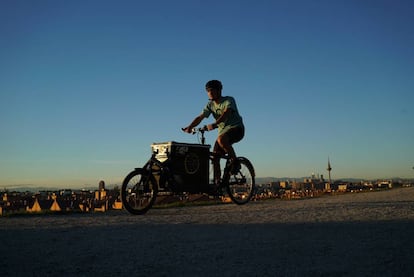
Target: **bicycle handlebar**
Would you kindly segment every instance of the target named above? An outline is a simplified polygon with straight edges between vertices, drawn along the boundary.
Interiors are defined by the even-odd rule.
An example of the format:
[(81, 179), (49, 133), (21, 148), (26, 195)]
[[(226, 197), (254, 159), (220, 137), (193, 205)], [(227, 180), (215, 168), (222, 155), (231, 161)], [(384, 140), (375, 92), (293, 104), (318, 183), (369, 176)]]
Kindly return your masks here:
[[(208, 131), (207, 125), (202, 126), (204, 127), (200, 127), (198, 128), (196, 127), (192, 128), (191, 133), (191, 134), (195, 135), (193, 134), (199, 133), (197, 132), (203, 133), (207, 131)], [(181, 128), (183, 132), (184, 131), (185, 131), (186, 128)]]
[[(197, 133), (200, 133), (201, 135), (201, 144), (205, 145), (205, 138), (204, 133), (209, 130), (208, 129), (207, 125), (202, 126), (204, 127), (198, 128), (195, 127), (191, 129), (191, 134), (193, 134), (193, 135)], [(187, 128), (182, 128), (183, 131), (187, 130), (185, 129)]]

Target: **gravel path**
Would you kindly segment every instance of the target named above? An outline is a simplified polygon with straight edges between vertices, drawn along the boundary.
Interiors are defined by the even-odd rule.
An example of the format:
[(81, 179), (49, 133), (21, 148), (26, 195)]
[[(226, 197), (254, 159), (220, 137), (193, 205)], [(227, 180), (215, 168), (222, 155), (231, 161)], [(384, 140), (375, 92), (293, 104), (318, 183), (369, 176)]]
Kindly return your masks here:
[(113, 276), (281, 276), (414, 276), (414, 187), (384, 191), (342, 195), (290, 201), (274, 200), (254, 202), (241, 206), (235, 204), (162, 209), (151, 209), (145, 216), (133, 216), (124, 211), (99, 214), (49, 215), (0, 218), (0, 265), (2, 276), (88, 276), (92, 275)]

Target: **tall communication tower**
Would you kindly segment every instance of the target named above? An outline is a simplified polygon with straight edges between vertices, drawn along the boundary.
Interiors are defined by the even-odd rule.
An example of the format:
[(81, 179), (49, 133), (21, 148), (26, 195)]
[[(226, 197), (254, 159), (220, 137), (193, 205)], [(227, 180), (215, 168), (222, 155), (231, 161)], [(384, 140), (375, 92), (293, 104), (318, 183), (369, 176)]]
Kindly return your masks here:
[(330, 160), (328, 156), (328, 165), (327, 169), (329, 178), (329, 182), (331, 185), (331, 172), (332, 168), (330, 164)]

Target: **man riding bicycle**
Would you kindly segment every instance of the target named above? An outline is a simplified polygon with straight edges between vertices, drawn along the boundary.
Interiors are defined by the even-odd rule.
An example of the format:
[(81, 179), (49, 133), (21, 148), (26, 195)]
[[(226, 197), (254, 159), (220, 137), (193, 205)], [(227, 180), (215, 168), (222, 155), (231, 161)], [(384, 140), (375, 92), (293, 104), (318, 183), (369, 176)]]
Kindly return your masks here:
[(244, 136), (244, 125), (241, 117), (238, 111), (236, 103), (234, 98), (230, 96), (222, 96), (222, 83), (217, 80), (211, 80), (206, 83), (205, 88), (208, 95), (209, 101), (203, 109), (201, 114), (196, 117), (191, 123), (191, 124), (183, 129), (186, 133), (191, 133), (193, 128), (200, 124), (203, 119), (208, 117), (212, 114), (215, 119), (215, 122), (206, 126), (209, 131), (218, 128), (218, 136), (213, 149), (214, 156), (213, 160), (214, 176), (215, 184), (219, 185), (221, 173), (220, 164), (220, 157), (226, 153), (228, 154), (231, 162), (231, 172), (234, 173), (240, 169), (240, 165), (238, 161), (232, 144), (240, 141)]

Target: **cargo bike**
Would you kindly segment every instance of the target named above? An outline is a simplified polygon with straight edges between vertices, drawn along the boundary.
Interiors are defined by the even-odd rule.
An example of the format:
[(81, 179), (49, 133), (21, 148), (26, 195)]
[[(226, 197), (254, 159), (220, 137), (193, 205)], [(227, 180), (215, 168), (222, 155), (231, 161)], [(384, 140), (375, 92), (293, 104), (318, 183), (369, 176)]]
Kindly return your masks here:
[(236, 204), (241, 205), (249, 202), (255, 191), (255, 174), (253, 166), (247, 158), (243, 157), (237, 157), (241, 167), (236, 171), (231, 170), (231, 165), (229, 157), (225, 155), (221, 157), (221, 161), (225, 164), (218, 188), (210, 176), (209, 166), (213, 154), (210, 150), (210, 145), (205, 144), (205, 138), (204, 134), (207, 130), (206, 126), (199, 128), (194, 128), (192, 134), (198, 134), (201, 141), (199, 144), (181, 143), (172, 141), (163, 143), (154, 143), (151, 145), (152, 155), (142, 168), (136, 168), (126, 176), (122, 184), (121, 191), (121, 197), (124, 208), (129, 212), (136, 215), (145, 214), (154, 204), (158, 194), (169, 195), (206, 194), (213, 196), (226, 195)]

